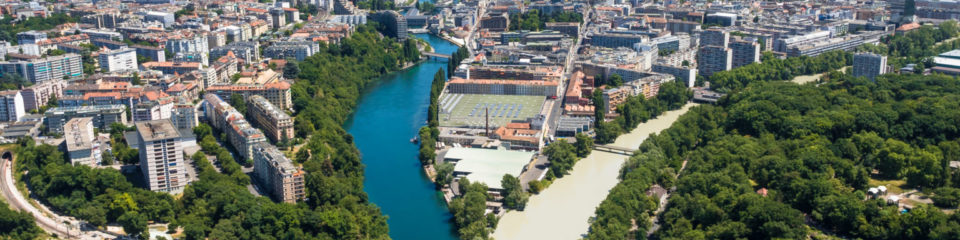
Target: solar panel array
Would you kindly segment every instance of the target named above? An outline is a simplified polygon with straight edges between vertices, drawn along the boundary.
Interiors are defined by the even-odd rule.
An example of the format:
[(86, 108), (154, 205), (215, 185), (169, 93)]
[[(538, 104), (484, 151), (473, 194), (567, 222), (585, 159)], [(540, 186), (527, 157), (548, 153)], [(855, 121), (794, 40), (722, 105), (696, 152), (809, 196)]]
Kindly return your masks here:
[(448, 94), (442, 96), (440, 101), (440, 113), (451, 113), (453, 110), (464, 96), (463, 94)]

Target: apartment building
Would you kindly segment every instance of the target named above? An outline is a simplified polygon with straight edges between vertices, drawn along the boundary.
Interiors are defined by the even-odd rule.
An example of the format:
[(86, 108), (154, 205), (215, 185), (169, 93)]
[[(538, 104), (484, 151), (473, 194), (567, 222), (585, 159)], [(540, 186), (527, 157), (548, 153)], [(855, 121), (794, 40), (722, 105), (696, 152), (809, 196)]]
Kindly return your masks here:
[(234, 93), (240, 94), (246, 98), (254, 95), (258, 95), (262, 96), (271, 102), (275, 106), (281, 109), (289, 109), (293, 107), (290, 87), (290, 83), (283, 81), (279, 81), (260, 85), (219, 84), (208, 86), (205, 91), (209, 93), (215, 94), (222, 99), (227, 99)]
[(253, 151), (254, 171), (259, 186), (271, 195), (272, 198), (280, 202), (293, 203), (305, 199), (305, 187), (304, 181), (305, 173), (302, 168), (297, 166), (281, 152), (275, 147), (267, 143), (260, 143), (255, 146)]
[(858, 53), (854, 55), (852, 75), (856, 77), (865, 77), (871, 80), (875, 80), (877, 76), (886, 73), (887, 67), (887, 57), (881, 55), (870, 53)]
[(113, 123), (119, 123), (126, 124), (127, 122), (124, 105), (114, 104), (116, 105), (73, 106), (69, 107), (57, 107), (49, 109), (44, 113), (46, 126), (50, 132), (58, 133), (62, 133), (64, 124), (71, 119), (81, 117), (91, 117), (95, 128), (106, 129)]
[(751, 38), (736, 38), (730, 42), (729, 47), (732, 51), (733, 55), (732, 60), (732, 68), (736, 68), (760, 61), (761, 51), (760, 46), (755, 39)]
[(283, 41), (279, 42), (276, 42), (264, 49), (263, 56), (274, 59), (285, 59), (290, 58), (295, 59), (298, 61), (302, 61), (306, 58), (313, 55), (319, 51), (319, 45), (317, 42), (309, 41)]
[(239, 112), (215, 94), (208, 93), (204, 96), (205, 102), (204, 109), (205, 115), (215, 128), (226, 133), (228, 142), (239, 152), (242, 158), (248, 159), (252, 157), (254, 146), (259, 143), (266, 142), (264, 134), (259, 130), (251, 126), (244, 118), (243, 114)]
[(87, 117), (70, 119), (64, 126), (64, 135), (63, 150), (65, 150), (72, 165), (85, 165), (93, 167), (100, 164), (102, 160), (102, 156), (100, 152), (99, 143), (96, 142), (96, 136), (94, 132), (93, 118)]
[(80, 55), (69, 53), (63, 55), (41, 58), (37, 58), (26, 60), (20, 60), (0, 62), (0, 76), (7, 74), (19, 75), (29, 82), (36, 84), (54, 80), (62, 80), (70, 78), (77, 78), (82, 76), (82, 59)]
[(52, 99), (62, 97), (67, 81), (54, 79), (49, 81), (42, 82), (22, 89), (21, 94), (23, 98), (24, 106), (26, 111), (37, 109), (47, 104)]
[(253, 117), (252, 121), (274, 142), (278, 142), (294, 138), (294, 120), (287, 114), (283, 110), (276, 107), (265, 98), (259, 95), (255, 95), (248, 98), (249, 105), (248, 106), (249, 116)]
[(19, 120), (25, 115), (25, 108), (23, 99), (20, 91), (14, 90), (8, 90), (6, 91), (0, 91), (0, 121), (5, 122), (15, 122)]
[(728, 31), (718, 28), (710, 28), (700, 33), (700, 46), (714, 46), (727, 47), (729, 43), (730, 35)]
[(152, 191), (173, 193), (180, 192), (185, 187), (189, 180), (186, 174), (186, 170), (187, 164), (184, 158), (182, 140), (179, 132), (168, 119), (139, 122), (136, 125), (139, 143), (139, 147), (140, 167), (148, 187)]
[(101, 52), (98, 58), (101, 69), (103, 72), (138, 71), (137, 56), (136, 49), (126, 47), (115, 50), (110, 50), (105, 52)]
[(699, 52), (697, 61), (699, 73), (704, 76), (711, 76), (715, 73), (732, 69), (733, 53), (730, 48), (714, 45), (710, 45), (701, 48)]
[(199, 115), (195, 106), (189, 102), (185, 101), (181, 101), (173, 105), (170, 118), (172, 122), (177, 129), (181, 129), (185, 130), (192, 129), (199, 124), (198, 115)]

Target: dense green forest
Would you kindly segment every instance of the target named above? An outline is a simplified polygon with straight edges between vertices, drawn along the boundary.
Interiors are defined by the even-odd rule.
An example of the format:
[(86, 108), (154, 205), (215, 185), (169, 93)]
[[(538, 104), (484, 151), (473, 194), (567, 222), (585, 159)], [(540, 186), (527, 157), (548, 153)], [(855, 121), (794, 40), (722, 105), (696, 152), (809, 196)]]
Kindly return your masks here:
[(537, 9), (532, 9), (524, 13), (518, 14), (510, 14), (509, 19), (509, 30), (512, 31), (522, 30), (535, 31), (540, 31), (546, 29), (546, 23), (551, 22), (574, 22), (583, 23), (583, 17), (581, 13), (577, 12), (571, 12), (561, 11), (550, 14), (541, 14)]
[(4, 16), (0, 21), (0, 41), (4, 41), (16, 44), (17, 42), (16, 34), (18, 33), (32, 30), (43, 31), (52, 29), (58, 25), (66, 23), (74, 23), (78, 21), (78, 19), (67, 15), (63, 13), (55, 13), (45, 18), (37, 17), (33, 17), (21, 22), (14, 23), (15, 18), (8, 16)]
[(21, 239), (26, 240), (39, 238), (44, 232), (35, 224), (33, 216), (28, 213), (10, 209), (5, 202), (0, 201), (0, 239)]
[[(383, 74), (397, 70), (406, 62), (416, 60), (404, 58), (401, 44), (379, 37), (372, 26), (360, 26), (355, 34), (336, 45), (321, 45), (321, 51), (299, 63), (300, 72), (292, 90), (297, 119), (295, 127), (298, 136), (310, 139), (295, 155), (295, 161), (302, 163), (306, 172), (307, 201), (295, 205), (275, 203), (264, 197), (254, 197), (246, 188), (250, 178), (239, 170), (240, 166), (225, 149), (216, 143), (214, 133), (207, 125), (201, 125), (195, 130), (204, 153), (217, 156), (222, 173), (216, 171), (203, 153), (192, 156), (199, 173), (199, 180), (190, 184), (179, 198), (163, 193), (156, 193), (135, 186), (120, 172), (109, 168), (95, 169), (84, 166), (71, 166), (56, 146), (36, 145), (29, 139), (20, 141), (17, 170), (30, 172), (23, 177), (37, 196), (51, 207), (99, 226), (114, 222), (120, 223), (128, 232), (141, 233), (145, 230), (147, 221), (170, 224), (170, 228), (183, 227), (184, 239), (389, 239), (386, 220), (377, 207), (369, 202), (363, 190), (363, 165), (351, 137), (341, 126), (355, 105), (362, 89)], [(126, 161), (133, 161), (137, 153), (126, 151), (116, 158)]]
[[(802, 238), (825, 235), (867, 239), (957, 239), (960, 235), (960, 217), (955, 214), (946, 214), (931, 205), (909, 200), (901, 201), (914, 207), (903, 214), (896, 206), (867, 196), (866, 189), (884, 181), (894, 194), (901, 189), (917, 189), (924, 195), (944, 194), (948, 201), (940, 200), (942, 206), (957, 208), (955, 188), (960, 187), (960, 174), (946, 164), (960, 158), (960, 130), (956, 127), (960, 119), (960, 82), (950, 76), (884, 75), (874, 82), (833, 71), (822, 86), (775, 82), (759, 83), (721, 100), (719, 106), (698, 106), (683, 116), (670, 128), (644, 142), (638, 152), (626, 162), (620, 176), (622, 180), (599, 207), (588, 239), (644, 238), (658, 201), (644, 194), (655, 183), (665, 188), (676, 187), (665, 212), (661, 213), (662, 226), (652, 237), (663, 239), (741, 239)], [(684, 160), (687, 166), (678, 179), (674, 179)], [(638, 230), (630, 231), (632, 219), (636, 221)]]

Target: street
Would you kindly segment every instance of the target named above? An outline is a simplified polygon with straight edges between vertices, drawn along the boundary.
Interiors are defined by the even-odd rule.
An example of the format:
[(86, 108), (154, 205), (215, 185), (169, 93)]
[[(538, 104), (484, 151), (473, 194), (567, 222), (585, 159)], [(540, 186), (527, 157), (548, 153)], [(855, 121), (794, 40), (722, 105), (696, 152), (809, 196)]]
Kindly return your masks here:
[[(51, 234), (58, 236), (71, 238), (94, 239), (99, 239), (98, 234), (88, 232), (84, 232), (79, 237), (80, 231), (75, 229), (71, 230), (66, 223), (71, 221), (59, 216), (55, 216), (56, 220), (48, 217), (43, 214), (26, 200), (16, 187), (12, 175), (12, 160), (4, 160), (0, 167), (0, 171), (4, 175), (0, 180), (0, 190), (7, 203), (14, 209), (28, 212), (34, 217), (38, 226)], [(69, 225), (75, 226), (78, 224), (74, 223)]]

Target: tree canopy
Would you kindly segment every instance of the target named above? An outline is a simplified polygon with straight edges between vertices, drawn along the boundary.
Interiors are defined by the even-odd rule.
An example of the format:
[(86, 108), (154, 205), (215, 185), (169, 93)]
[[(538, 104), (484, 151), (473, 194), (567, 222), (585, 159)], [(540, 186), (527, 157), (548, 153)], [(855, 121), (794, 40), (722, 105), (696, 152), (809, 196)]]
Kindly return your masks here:
[[(703, 105), (693, 108), (668, 129), (647, 139), (640, 147), (640, 152), (628, 160), (621, 172), (622, 182), (614, 188), (596, 211), (597, 216), (591, 225), (589, 239), (619, 239), (645, 234), (649, 220), (658, 204), (643, 192), (656, 183), (665, 187), (676, 186), (660, 222), (663, 226), (652, 235), (661, 239), (738, 239), (805, 238), (818, 228), (828, 234), (849, 238), (872, 239), (950, 239), (960, 235), (960, 217), (943, 213), (930, 205), (916, 203), (909, 212), (903, 213), (894, 205), (887, 205), (884, 199), (866, 198), (866, 191), (872, 180), (903, 180), (906, 188), (931, 189), (937, 203), (947, 206), (954, 204), (955, 189), (960, 183), (960, 172), (948, 169), (946, 162), (960, 155), (960, 131), (954, 123), (960, 119), (960, 82), (952, 77), (913, 75), (882, 75), (874, 82), (834, 71), (825, 77), (829, 81), (821, 85), (801, 85), (785, 82), (758, 82), (721, 100), (718, 106)], [(685, 162), (686, 166), (679, 179), (667, 178)], [(630, 231), (631, 222), (637, 222), (638, 231)], [(805, 227), (804, 215), (809, 216), (811, 227)]]

